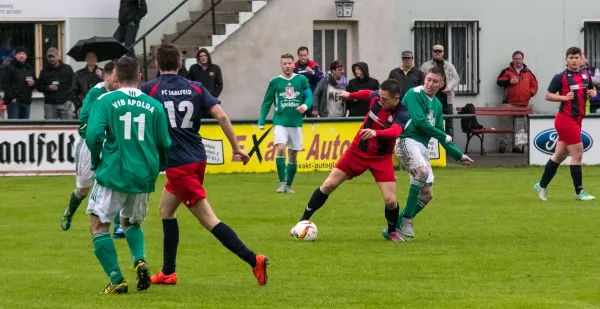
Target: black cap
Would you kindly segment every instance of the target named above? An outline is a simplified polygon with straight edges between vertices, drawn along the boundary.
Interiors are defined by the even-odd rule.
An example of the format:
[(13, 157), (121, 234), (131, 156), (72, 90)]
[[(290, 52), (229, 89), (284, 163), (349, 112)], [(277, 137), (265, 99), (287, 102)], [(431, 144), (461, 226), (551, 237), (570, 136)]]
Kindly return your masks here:
[(26, 53), (27, 55), (27, 50), (26, 48), (22, 46), (19, 46), (15, 48), (15, 54), (22, 52)]

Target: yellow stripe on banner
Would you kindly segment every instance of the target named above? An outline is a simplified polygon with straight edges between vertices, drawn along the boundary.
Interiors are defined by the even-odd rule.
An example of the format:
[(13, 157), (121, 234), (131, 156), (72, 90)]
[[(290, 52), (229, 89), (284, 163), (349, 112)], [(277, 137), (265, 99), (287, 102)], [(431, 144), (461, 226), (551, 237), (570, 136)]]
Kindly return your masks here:
[[(276, 172), (275, 162), (276, 152), (273, 142), (274, 139), (272, 125), (267, 125), (264, 130), (260, 130), (257, 125), (241, 124), (233, 126), (240, 146), (251, 156), (250, 160), (245, 166), (237, 157), (233, 157), (231, 147), (218, 124), (203, 124), (200, 132), (203, 138), (208, 160), (206, 173), (261, 173)], [(341, 156), (350, 146), (362, 122), (329, 122), (327, 123), (306, 123), (303, 127), (303, 150), (298, 153), (298, 172), (325, 171), (330, 171)], [(445, 166), (446, 155), (444, 149), (433, 139), (429, 146), (432, 166)], [(399, 161), (395, 158), (394, 162), (396, 167)]]

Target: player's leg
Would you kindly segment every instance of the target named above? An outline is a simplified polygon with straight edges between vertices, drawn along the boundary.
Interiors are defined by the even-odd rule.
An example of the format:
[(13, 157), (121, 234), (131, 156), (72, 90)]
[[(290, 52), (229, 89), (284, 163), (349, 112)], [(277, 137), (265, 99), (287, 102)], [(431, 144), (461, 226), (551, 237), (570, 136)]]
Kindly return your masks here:
[(152, 284), (177, 284), (176, 265), (176, 259), (179, 240), (179, 233), (178, 222), (175, 213), (181, 202), (177, 196), (171, 192), (175, 192), (170, 182), (167, 182), (160, 203), (160, 214), (162, 219), (163, 231), (163, 266), (161, 271), (151, 277)]
[(332, 169), (332, 170), (325, 181), (323, 182), (321, 186), (314, 191), (302, 216), (300, 221), (309, 220), (315, 212), (323, 206), (327, 200), (330, 194), (334, 192), (348, 177), (348, 174), (337, 166)]
[(396, 199), (396, 182), (394, 181), (392, 182), (377, 182), (378, 187), (379, 187), (383, 197), (385, 206), (384, 209), (384, 213), (387, 223), (387, 230), (392, 232), (388, 233), (387, 239), (396, 242), (400, 241), (404, 241), (404, 239), (397, 230), (397, 225), (399, 218), (400, 209)]
[(102, 293), (109, 294), (119, 294), (128, 292), (128, 287), (120, 270), (118, 263), (117, 254), (113, 241), (110, 236), (109, 231), (110, 225), (114, 217), (118, 212), (122, 205), (122, 201), (109, 189), (95, 184), (91, 193), (86, 213), (90, 215), (90, 231), (94, 247), (94, 252), (97, 258), (110, 280), (110, 282)]
[(114, 223), (114, 227), (113, 238), (116, 239), (122, 239), (126, 237), (124, 229), (121, 227), (120, 220), (120, 213), (119, 215), (118, 213), (113, 222)]
[(141, 226), (145, 219), (149, 202), (149, 193), (118, 193), (124, 201), (121, 213), (121, 225), (125, 231), (127, 242), (132, 256), (134, 268), (137, 274), (137, 291), (147, 290), (151, 284), (151, 279), (146, 262), (145, 246), (144, 233)]
[(555, 128), (558, 135), (558, 139), (554, 153), (545, 165), (544, 171), (540, 181), (534, 185), (534, 189), (537, 193), (539, 198), (544, 201), (547, 200), (547, 187), (555, 175), (561, 163), (568, 157), (569, 153), (567, 147), (568, 142), (572, 137), (572, 125), (571, 121), (564, 119), (561, 115), (557, 115), (554, 122)]
[(279, 185), (277, 189), (277, 193), (285, 193), (286, 163), (286, 156), (285, 152), (289, 137), (288, 132), (285, 127), (281, 126), (274, 126), (274, 142), (276, 149), (276, 166), (279, 179)]
[(76, 189), (71, 192), (68, 207), (65, 209), (61, 218), (61, 227), (64, 231), (69, 230), (71, 225), (73, 216), (80, 205), (89, 193), (90, 189), (94, 183), (94, 173), (91, 169), (91, 154), (85, 143), (85, 140), (82, 138), (77, 146), (75, 159), (76, 169)]
[[(570, 166), (570, 171), (573, 183), (575, 190), (575, 196), (576, 200), (586, 201), (595, 199), (595, 197), (586, 192), (583, 188), (582, 181), (582, 167), (583, 149), (583, 145), (581, 141), (576, 144), (567, 145), (568, 152), (571, 157)], [(578, 135), (580, 141), (580, 130), (577, 130)]]
[(286, 182), (285, 193), (295, 193), (291, 186), (297, 171), (297, 156), (298, 152), (302, 150), (302, 127), (290, 127), (285, 129), (287, 129), (289, 133), (288, 146), (288, 151), (289, 159), (286, 171)]

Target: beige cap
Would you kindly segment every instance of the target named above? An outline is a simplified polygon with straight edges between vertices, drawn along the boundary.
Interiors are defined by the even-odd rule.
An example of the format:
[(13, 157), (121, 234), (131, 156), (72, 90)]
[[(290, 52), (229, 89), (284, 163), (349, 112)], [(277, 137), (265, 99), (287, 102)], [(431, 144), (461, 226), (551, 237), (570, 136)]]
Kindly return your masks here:
[(440, 45), (434, 45), (433, 48), (433, 50), (440, 50), (444, 51), (444, 46)]
[(59, 54), (57, 48), (53, 47), (50, 47), (47, 51), (46, 55), (53, 55), (58, 56)]
[(412, 51), (408, 50), (406, 50), (401, 53), (401, 57), (413, 57), (413, 55)]

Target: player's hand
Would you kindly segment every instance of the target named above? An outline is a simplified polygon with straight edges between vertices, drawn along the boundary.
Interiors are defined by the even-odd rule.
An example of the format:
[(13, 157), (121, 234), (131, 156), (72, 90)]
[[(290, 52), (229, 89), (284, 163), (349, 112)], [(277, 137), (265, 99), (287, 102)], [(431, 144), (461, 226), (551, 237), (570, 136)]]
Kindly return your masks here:
[(565, 95), (566, 101), (568, 101), (573, 100), (574, 96), (574, 92), (573, 91), (569, 91), (571, 92), (567, 93), (566, 97)]
[(343, 98), (348, 99), (350, 98), (350, 93), (346, 91), (343, 91), (338, 95)]
[(243, 163), (247, 163), (250, 159), (249, 155), (240, 148), (233, 150), (233, 154), (240, 157), (240, 158)]
[(468, 166), (473, 163), (475, 162), (472, 159), (465, 155), (463, 155), (460, 161), (461, 164), (467, 166)]
[(446, 135), (445, 142), (448, 143), (452, 142), (453, 139), (452, 138), (450, 135)]
[(297, 108), (297, 111), (302, 114), (308, 109), (307, 105), (303, 104), (301, 105)]
[(591, 89), (587, 91), (588, 98), (591, 98), (589, 99), (596, 97), (597, 93), (596, 89)]
[(377, 135), (376, 131), (371, 129), (363, 129), (360, 131), (360, 135), (362, 140), (367, 140), (376, 137)]

